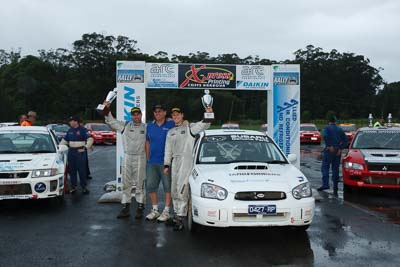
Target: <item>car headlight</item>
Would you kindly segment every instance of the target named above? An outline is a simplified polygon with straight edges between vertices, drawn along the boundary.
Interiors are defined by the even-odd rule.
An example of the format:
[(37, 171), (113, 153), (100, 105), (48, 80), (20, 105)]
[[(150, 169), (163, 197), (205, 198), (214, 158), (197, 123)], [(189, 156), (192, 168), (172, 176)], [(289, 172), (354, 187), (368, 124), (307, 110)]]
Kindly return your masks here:
[(33, 170), (32, 174), (32, 178), (47, 177), (54, 176), (58, 174), (58, 169), (54, 169), (56, 168), (52, 169), (47, 169), (37, 170)]
[(362, 164), (351, 162), (346, 162), (348, 161), (344, 162), (344, 167), (347, 169), (364, 170), (364, 168)]
[(206, 198), (214, 199), (223, 200), (227, 198), (228, 194), (227, 190), (219, 186), (212, 184), (207, 183), (203, 183), (201, 186), (201, 197)]
[(310, 197), (312, 196), (312, 192), (310, 183), (308, 182), (301, 184), (292, 189), (292, 194), (295, 199), (298, 199)]

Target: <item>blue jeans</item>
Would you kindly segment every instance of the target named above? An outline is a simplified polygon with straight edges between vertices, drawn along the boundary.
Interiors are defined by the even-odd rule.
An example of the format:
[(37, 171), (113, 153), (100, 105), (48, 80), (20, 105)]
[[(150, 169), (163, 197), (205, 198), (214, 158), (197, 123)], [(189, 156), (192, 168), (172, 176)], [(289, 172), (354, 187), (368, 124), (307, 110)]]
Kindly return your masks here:
[(329, 149), (325, 149), (323, 153), (323, 157), (321, 170), (322, 174), (322, 179), (323, 187), (329, 187), (329, 174), (330, 166), (332, 169), (332, 180), (334, 184), (336, 186), (339, 180), (339, 168), (341, 159), (341, 155), (336, 155), (336, 152), (332, 153), (327, 150)]
[(68, 152), (68, 163), (69, 173), (71, 181), (71, 186), (76, 188), (77, 184), (77, 173), (79, 173), (79, 178), (81, 187), (83, 188), (87, 186), (87, 151), (80, 153), (76, 149), (70, 148)]
[(166, 193), (170, 193), (171, 191), (171, 177), (170, 175), (166, 176), (163, 172), (164, 168), (164, 165), (160, 164), (147, 164), (146, 169), (146, 191), (150, 193), (157, 193), (159, 188), (160, 181), (162, 182), (165, 194)]

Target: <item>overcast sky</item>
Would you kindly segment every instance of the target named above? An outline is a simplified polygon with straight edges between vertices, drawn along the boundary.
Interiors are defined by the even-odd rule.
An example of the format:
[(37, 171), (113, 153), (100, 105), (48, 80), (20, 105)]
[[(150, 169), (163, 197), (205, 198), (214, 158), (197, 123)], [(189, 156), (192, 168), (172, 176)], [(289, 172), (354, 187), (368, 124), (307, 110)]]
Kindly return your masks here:
[(64, 48), (70, 49), (73, 41), (80, 39), (81, 34), (95, 32), (116, 36), (122, 34), (138, 41), (138, 47), (145, 53), (155, 53), (160, 50), (173, 54), (187, 54), (191, 52), (204, 51), (214, 55), (225, 53), (236, 53), (242, 57), (249, 55), (258, 55), (262, 58), (280, 60), (293, 58), (293, 52), (310, 44), (328, 51), (334, 48), (342, 52), (352, 52), (367, 56), (375, 68), (382, 67), (381, 75), (387, 82), (400, 81), (400, 0), (392, 0), (262, 0), (109, 0), (1, 0), (0, 17), (0, 49), (8, 50), (22, 48), (23, 54), (37, 54), (37, 49)]

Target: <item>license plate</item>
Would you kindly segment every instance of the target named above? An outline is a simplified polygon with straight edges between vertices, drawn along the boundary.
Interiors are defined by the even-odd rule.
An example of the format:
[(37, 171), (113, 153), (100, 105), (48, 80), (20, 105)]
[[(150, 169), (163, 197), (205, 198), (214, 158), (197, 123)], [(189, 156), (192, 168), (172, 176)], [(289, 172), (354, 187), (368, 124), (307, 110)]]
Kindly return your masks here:
[(249, 205), (248, 208), (248, 214), (251, 215), (264, 214), (271, 215), (276, 214), (276, 205)]

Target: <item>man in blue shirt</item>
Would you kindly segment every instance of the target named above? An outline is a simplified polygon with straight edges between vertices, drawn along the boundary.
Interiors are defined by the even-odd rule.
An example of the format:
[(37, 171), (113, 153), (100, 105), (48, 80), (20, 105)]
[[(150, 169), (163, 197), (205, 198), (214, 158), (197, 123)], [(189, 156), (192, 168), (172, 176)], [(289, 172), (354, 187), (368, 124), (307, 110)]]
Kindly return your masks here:
[(338, 190), (339, 172), (339, 165), (340, 167), (342, 149), (343, 149), (347, 146), (348, 140), (345, 134), (341, 128), (336, 125), (336, 120), (337, 120), (335, 116), (331, 116), (329, 119), (329, 123), (323, 130), (322, 135), (325, 142), (325, 147), (323, 151), (323, 158), (321, 170), (322, 174), (322, 186), (317, 190), (320, 191), (329, 189), (329, 170), (332, 165), (332, 177), (334, 189), (334, 194), (336, 195)]
[[(166, 109), (161, 105), (155, 105), (153, 108), (154, 122), (148, 123), (147, 128), (146, 154), (147, 158), (146, 175), (146, 189), (149, 193), (152, 206), (152, 211), (146, 217), (147, 220), (156, 220), (160, 222), (165, 222), (170, 218), (171, 196), (171, 177), (163, 173), (164, 165), (164, 154), (166, 138), (169, 129), (174, 128), (174, 122), (166, 120)], [(160, 181), (162, 182), (165, 194), (165, 207), (161, 215), (158, 210), (158, 203), (157, 194), (159, 187)]]
[(59, 144), (69, 145), (68, 156), (68, 163), (69, 173), (71, 180), (71, 188), (70, 193), (72, 194), (76, 192), (77, 182), (77, 173), (79, 173), (79, 179), (83, 194), (87, 194), (90, 192), (87, 188), (87, 149), (91, 148), (93, 144), (93, 138), (89, 134), (87, 130), (79, 125), (80, 120), (79, 117), (73, 116), (69, 118), (69, 123), (71, 127), (67, 132), (65, 136)]

